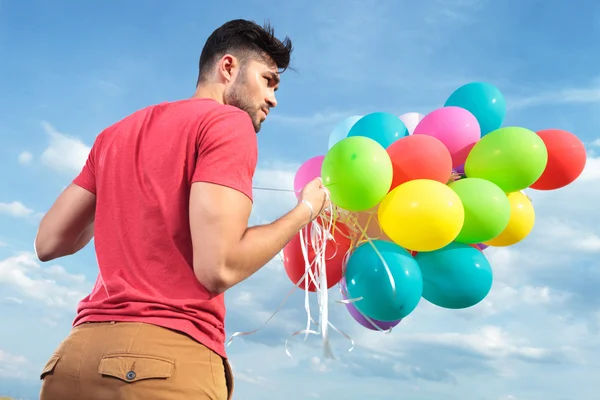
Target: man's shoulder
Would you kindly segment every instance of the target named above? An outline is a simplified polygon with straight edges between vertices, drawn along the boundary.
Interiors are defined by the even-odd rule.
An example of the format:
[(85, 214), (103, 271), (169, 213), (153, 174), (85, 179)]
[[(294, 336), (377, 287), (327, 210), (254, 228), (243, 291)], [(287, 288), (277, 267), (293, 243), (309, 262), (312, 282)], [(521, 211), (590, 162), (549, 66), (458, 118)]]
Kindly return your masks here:
[(139, 126), (140, 122), (144, 121), (145, 129), (152, 129), (149, 127), (160, 127), (165, 125), (187, 127), (185, 131), (194, 132), (206, 132), (227, 130), (231, 128), (253, 131), (251, 118), (246, 112), (234, 106), (222, 104), (212, 99), (204, 98), (193, 98), (180, 100), (163, 102), (147, 106), (132, 113), (108, 127), (97, 137), (108, 136), (124, 132), (132, 132), (131, 126)]
[(252, 127), (252, 122), (250, 116), (244, 111), (237, 107), (220, 103), (212, 99), (204, 98), (192, 98), (188, 99), (167, 103), (166, 107), (172, 108), (175, 114), (180, 114), (186, 121), (195, 120), (199, 125), (200, 129), (204, 128), (207, 129), (231, 125)]
[(117, 122), (122, 122), (130, 119), (145, 118), (149, 114), (160, 115), (176, 113), (187, 114), (191, 114), (199, 117), (204, 116), (211, 117), (225, 114), (229, 114), (233, 116), (247, 116), (247, 113), (236, 107), (230, 105), (222, 104), (213, 99), (207, 98), (191, 98), (179, 100), (168, 101), (152, 104), (139, 109), (130, 114), (122, 120)]
[(192, 98), (190, 99), (181, 100), (168, 103), (163, 103), (175, 108), (189, 109), (200, 112), (204, 112), (211, 115), (228, 114), (240, 116), (248, 114), (237, 107), (217, 102), (213, 99), (205, 98)]

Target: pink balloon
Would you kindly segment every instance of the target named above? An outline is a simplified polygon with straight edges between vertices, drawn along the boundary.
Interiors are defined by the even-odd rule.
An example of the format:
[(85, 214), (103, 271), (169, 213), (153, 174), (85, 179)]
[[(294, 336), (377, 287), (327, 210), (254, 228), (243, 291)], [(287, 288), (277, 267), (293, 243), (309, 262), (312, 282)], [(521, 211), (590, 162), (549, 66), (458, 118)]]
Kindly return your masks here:
[(473, 146), (481, 137), (481, 133), (480, 126), (475, 116), (467, 110), (456, 106), (449, 106), (437, 109), (426, 115), (417, 126), (413, 134), (423, 134), (432, 136), (438, 139), (444, 143), (450, 152), (453, 160), (453, 165), (456, 166), (463, 164), (470, 150)]
[(296, 173), (294, 180), (294, 190), (297, 198), (304, 187), (304, 186), (314, 179), (321, 176), (321, 170), (323, 161), (326, 156), (317, 156), (308, 160), (303, 164), (301, 166)]

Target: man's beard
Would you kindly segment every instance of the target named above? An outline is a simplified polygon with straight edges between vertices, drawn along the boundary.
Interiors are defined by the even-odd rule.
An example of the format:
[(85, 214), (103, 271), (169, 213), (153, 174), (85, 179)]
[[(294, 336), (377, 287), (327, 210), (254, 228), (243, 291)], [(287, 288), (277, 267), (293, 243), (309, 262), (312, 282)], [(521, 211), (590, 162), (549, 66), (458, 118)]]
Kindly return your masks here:
[(259, 114), (260, 108), (253, 104), (247, 92), (246, 86), (244, 85), (245, 81), (242, 74), (240, 74), (235, 82), (224, 94), (224, 100), (226, 104), (236, 107), (247, 113), (250, 117), (256, 133), (260, 131), (262, 122), (259, 118)]

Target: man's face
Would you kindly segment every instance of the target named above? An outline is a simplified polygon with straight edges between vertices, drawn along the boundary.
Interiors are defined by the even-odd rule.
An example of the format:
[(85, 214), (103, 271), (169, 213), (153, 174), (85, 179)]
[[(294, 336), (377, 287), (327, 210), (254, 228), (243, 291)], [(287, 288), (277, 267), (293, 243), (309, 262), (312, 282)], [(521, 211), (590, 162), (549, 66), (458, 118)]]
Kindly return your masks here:
[(276, 66), (261, 60), (249, 59), (245, 63), (241, 68), (230, 85), (226, 89), (224, 95), (225, 104), (232, 105), (248, 113), (253, 123), (254, 128), (257, 133), (260, 131), (261, 125), (266, 118), (271, 108), (276, 106), (275, 92), (279, 84), (279, 76)]

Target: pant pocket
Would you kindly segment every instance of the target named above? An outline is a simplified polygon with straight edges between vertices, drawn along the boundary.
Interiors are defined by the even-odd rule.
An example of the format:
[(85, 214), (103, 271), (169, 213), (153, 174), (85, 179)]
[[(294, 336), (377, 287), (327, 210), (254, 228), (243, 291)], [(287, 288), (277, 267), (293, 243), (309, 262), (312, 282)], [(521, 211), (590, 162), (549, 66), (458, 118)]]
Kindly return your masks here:
[(102, 375), (116, 378), (124, 382), (131, 383), (143, 380), (154, 379), (160, 379), (165, 380), (172, 376), (175, 364), (175, 360), (154, 356), (141, 354), (128, 353), (124, 354), (112, 354), (103, 356), (98, 367), (98, 372)]
[(40, 375), (40, 379), (43, 380), (48, 374), (52, 374), (61, 357), (61, 355), (55, 354), (51, 356), (51, 357), (47, 362), (42, 370), (41, 374)]

